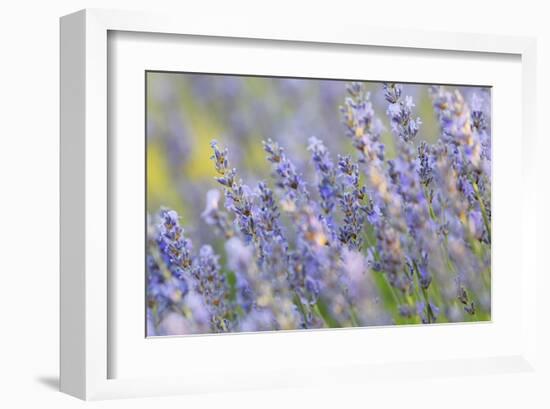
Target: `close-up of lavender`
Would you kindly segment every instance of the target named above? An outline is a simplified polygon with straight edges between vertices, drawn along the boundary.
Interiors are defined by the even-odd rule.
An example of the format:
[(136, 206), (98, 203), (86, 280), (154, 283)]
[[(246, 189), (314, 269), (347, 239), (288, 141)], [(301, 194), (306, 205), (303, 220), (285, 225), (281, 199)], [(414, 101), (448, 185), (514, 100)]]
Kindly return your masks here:
[(332, 328), (487, 321), (491, 319), (491, 98), (490, 88), (367, 82), (152, 73), (148, 80), (147, 167), (147, 251), (146, 258), (147, 336)]

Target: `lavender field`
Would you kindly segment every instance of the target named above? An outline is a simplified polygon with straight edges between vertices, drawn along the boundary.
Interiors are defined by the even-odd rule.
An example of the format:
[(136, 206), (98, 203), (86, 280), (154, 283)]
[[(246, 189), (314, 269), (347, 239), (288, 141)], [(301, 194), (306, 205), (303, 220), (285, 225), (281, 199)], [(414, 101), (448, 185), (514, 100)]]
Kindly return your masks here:
[(148, 72), (146, 119), (147, 173), (146, 177), (147, 215), (146, 291), (148, 336), (355, 327), (485, 321), (491, 320), (491, 89), (480, 87), (236, 76), (199, 74)]

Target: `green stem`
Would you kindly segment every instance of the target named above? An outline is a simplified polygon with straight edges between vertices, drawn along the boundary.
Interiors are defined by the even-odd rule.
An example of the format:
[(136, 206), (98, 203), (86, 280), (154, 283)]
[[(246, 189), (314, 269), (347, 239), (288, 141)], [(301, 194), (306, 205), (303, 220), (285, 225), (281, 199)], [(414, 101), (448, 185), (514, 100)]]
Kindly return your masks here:
[(354, 327), (358, 327), (361, 325), (359, 325), (355, 309), (353, 305), (350, 305), (350, 318), (351, 322)]
[(302, 317), (304, 321), (304, 323), (307, 323), (307, 315), (304, 307), (298, 294), (296, 293), (295, 292), (294, 301), (294, 302), (298, 307), (302, 315)]
[(317, 303), (313, 304), (313, 309), (316, 314), (321, 318), (326, 328), (328, 328), (332, 327), (328, 321), (327, 323), (327, 321), (320, 310), (320, 309)]
[(416, 262), (414, 260), (413, 262), (413, 266), (416, 273), (416, 277), (417, 279), (415, 281), (417, 288), (421, 286), (421, 292), (425, 302), (426, 306), (426, 315), (428, 319), (428, 323), (436, 322), (435, 321), (435, 315), (432, 310), (430, 305), (428, 292), (427, 289), (423, 288), (420, 284), (421, 273), (420, 272)]
[(424, 191), (424, 195), (428, 203), (428, 206), (429, 214), (432, 220), (437, 221), (436, 218), (436, 216), (431, 203), (428, 199), (429, 197), (427, 188), (425, 186)]

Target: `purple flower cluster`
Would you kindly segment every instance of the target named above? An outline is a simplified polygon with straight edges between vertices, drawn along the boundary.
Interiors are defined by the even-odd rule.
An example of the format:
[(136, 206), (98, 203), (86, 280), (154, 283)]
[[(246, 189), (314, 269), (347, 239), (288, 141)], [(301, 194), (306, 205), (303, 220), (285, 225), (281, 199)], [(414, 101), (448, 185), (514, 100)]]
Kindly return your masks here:
[[(205, 244), (195, 253), (175, 211), (162, 208), (149, 227), (147, 262), (148, 334), (153, 335), (238, 331), (248, 331), (468, 321), (490, 319), (491, 276), (490, 263), (491, 241), (490, 113), (487, 96), (473, 94), (469, 104), (460, 92), (451, 92), (442, 87), (432, 87), (429, 94), (440, 129), (440, 137), (434, 144), (422, 139), (422, 121), (415, 113), (413, 97), (405, 95), (403, 85), (392, 83), (382, 84), (390, 130), (386, 131), (363, 84), (353, 83), (347, 87), (348, 96), (340, 110), (345, 132), (355, 153), (333, 156), (323, 141), (315, 137), (308, 139), (309, 169), (296, 164), (281, 145), (268, 138), (262, 145), (272, 172), (272, 182), (260, 180), (250, 184), (244, 183), (236, 169), (230, 166), (230, 151), (212, 142), (212, 159), (219, 188), (208, 191), (202, 218), (216, 233), (222, 246)], [(393, 155), (387, 157), (383, 134), (390, 135)]]

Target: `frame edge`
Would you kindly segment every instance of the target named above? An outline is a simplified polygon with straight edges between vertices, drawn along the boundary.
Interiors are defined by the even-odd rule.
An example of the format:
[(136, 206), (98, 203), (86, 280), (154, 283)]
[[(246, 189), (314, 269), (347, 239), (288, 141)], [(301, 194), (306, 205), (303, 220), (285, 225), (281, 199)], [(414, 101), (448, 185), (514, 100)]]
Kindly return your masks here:
[[(106, 81), (102, 66), (107, 59), (103, 42), (109, 30), (156, 32), (182, 34), (181, 29), (185, 22), (175, 22), (175, 15), (155, 15), (117, 10), (87, 9), (61, 18), (61, 85), (60, 94), (61, 100), (60, 205), (61, 311), (61, 335), (60, 390), (81, 399), (101, 400), (122, 397), (169, 395), (187, 393), (174, 379), (165, 386), (160, 385), (153, 386), (154, 393), (145, 387), (140, 395), (135, 393), (145, 380), (116, 380), (107, 378), (106, 324), (101, 320), (106, 319), (106, 278), (94, 268), (107, 257), (102, 253), (99, 260), (93, 261), (90, 255), (103, 250), (103, 243), (93, 243), (93, 238), (100, 237), (107, 226), (94, 226), (94, 216), (103, 215), (104, 210), (86, 208), (90, 193), (96, 193), (100, 186), (88, 186), (86, 169), (91, 170), (91, 162), (96, 162), (95, 167), (103, 165), (105, 152), (98, 157), (95, 149), (106, 142), (98, 131), (105, 127), (106, 114), (102, 113)], [(386, 39), (380, 36), (388, 31), (382, 29), (371, 29), (366, 31), (374, 35), (373, 42), (386, 47), (404, 33), (413, 31), (413, 35), (399, 43), (406, 48), (425, 48), (439, 50), (466, 50), (482, 52), (501, 52), (521, 55), (529, 71), (536, 68), (535, 41), (530, 37), (513, 37), (466, 33), (447, 33), (433, 42), (426, 37), (440, 32), (423, 32), (416, 30), (402, 30)], [(190, 22), (188, 29), (191, 35), (225, 36), (231, 38), (243, 36), (243, 30), (224, 25), (209, 33), (196, 22)], [(315, 34), (304, 36), (292, 32), (282, 35), (273, 35), (273, 30), (253, 28), (259, 35), (243, 37), (252, 38), (315, 42)], [(349, 44), (349, 33), (333, 33), (331, 42), (324, 36), (318, 40), (326, 43)], [(536, 360), (530, 343), (526, 351), (529, 358), (522, 356), (521, 360), (529, 366)], [(530, 88), (535, 86), (536, 79), (527, 84)], [(361, 40), (358, 44), (369, 44)]]
[(85, 355), (86, 351), (85, 292), (85, 179), (85, 84), (86, 72), (85, 67), (86, 15), (84, 10), (60, 18), (60, 173), (59, 177), (60, 191), (60, 391), (84, 400), (86, 396)]

